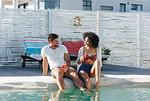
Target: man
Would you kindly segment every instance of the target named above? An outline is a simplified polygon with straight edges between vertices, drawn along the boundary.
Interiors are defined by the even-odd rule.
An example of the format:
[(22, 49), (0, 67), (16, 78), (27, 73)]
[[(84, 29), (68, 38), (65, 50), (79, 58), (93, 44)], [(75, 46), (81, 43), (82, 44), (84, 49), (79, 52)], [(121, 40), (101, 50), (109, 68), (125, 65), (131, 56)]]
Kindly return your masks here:
[(43, 60), (43, 76), (46, 76), (47, 75), (48, 65), (49, 63), (50, 67), (52, 76), (57, 80), (57, 84), (60, 90), (63, 91), (64, 91), (64, 81), (63, 77), (65, 77), (69, 78), (73, 80), (75, 86), (81, 90), (84, 90), (82, 86), (81, 80), (79, 78), (76, 72), (73, 68), (70, 67), (70, 59), (69, 54), (65, 46), (63, 45), (59, 45), (58, 39), (58, 35), (52, 33), (48, 35), (48, 43), (49, 41), (50, 45), (48, 45), (42, 48), (41, 53)]

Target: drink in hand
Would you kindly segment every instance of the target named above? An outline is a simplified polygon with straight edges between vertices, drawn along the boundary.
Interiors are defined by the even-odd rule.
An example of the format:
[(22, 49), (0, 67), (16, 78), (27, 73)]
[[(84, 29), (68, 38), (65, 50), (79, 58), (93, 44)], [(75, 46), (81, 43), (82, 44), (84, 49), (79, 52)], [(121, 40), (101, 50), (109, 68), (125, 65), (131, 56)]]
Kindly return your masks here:
[(67, 65), (63, 65), (63, 71), (66, 72), (67, 70)]
[(83, 56), (84, 58), (84, 62), (87, 58), (87, 56)]

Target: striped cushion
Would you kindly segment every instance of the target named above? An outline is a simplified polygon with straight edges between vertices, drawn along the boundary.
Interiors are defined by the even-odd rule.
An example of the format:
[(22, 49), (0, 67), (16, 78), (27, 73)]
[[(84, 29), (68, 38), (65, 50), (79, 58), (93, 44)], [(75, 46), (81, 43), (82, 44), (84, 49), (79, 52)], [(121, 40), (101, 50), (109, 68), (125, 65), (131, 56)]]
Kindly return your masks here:
[(66, 46), (69, 53), (69, 54), (77, 56), (78, 54), (79, 49), (84, 46), (84, 42), (82, 41), (73, 41), (75, 42), (71, 41), (64, 41), (62, 44)]
[(49, 45), (48, 41), (45, 39), (33, 39), (29, 38), (31, 39), (27, 38), (29, 39), (24, 39), (23, 43), (24, 41), (24, 45), (25, 51), (26, 51), (28, 55), (35, 54), (39, 54), (40, 55), (41, 54), (41, 50), (44, 46)]

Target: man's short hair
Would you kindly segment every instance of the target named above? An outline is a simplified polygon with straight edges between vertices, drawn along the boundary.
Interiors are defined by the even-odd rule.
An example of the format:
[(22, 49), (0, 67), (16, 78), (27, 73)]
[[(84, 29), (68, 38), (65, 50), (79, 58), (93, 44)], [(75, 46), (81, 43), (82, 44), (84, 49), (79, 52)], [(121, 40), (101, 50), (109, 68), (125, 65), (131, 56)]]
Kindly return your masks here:
[(57, 37), (58, 39), (58, 35), (53, 33), (49, 33), (51, 34), (48, 34), (48, 41), (52, 41), (56, 39)]

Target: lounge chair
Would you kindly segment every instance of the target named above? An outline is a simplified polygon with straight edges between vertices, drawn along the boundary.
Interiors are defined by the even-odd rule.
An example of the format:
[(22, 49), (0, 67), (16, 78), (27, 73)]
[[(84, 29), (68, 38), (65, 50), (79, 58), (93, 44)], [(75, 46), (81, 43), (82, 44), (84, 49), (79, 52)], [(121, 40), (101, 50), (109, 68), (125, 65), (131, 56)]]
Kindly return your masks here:
[(69, 53), (71, 61), (72, 60), (76, 60), (77, 58), (79, 49), (83, 46), (84, 46), (84, 41), (83, 43), (82, 39), (76, 38), (64, 38), (60, 39), (62, 40), (62, 45), (65, 45)]
[(39, 62), (40, 71), (42, 68), (42, 58), (40, 54), (41, 54), (41, 51), (42, 47), (46, 46), (44, 45), (49, 45), (48, 41), (46, 39), (36, 38), (25, 38), (23, 42), (24, 44), (24, 48), (26, 53), (24, 54), (26, 55), (21, 55), (22, 60), (23, 58), (22, 64), (22, 68), (26, 68), (25, 67), (26, 62)]

